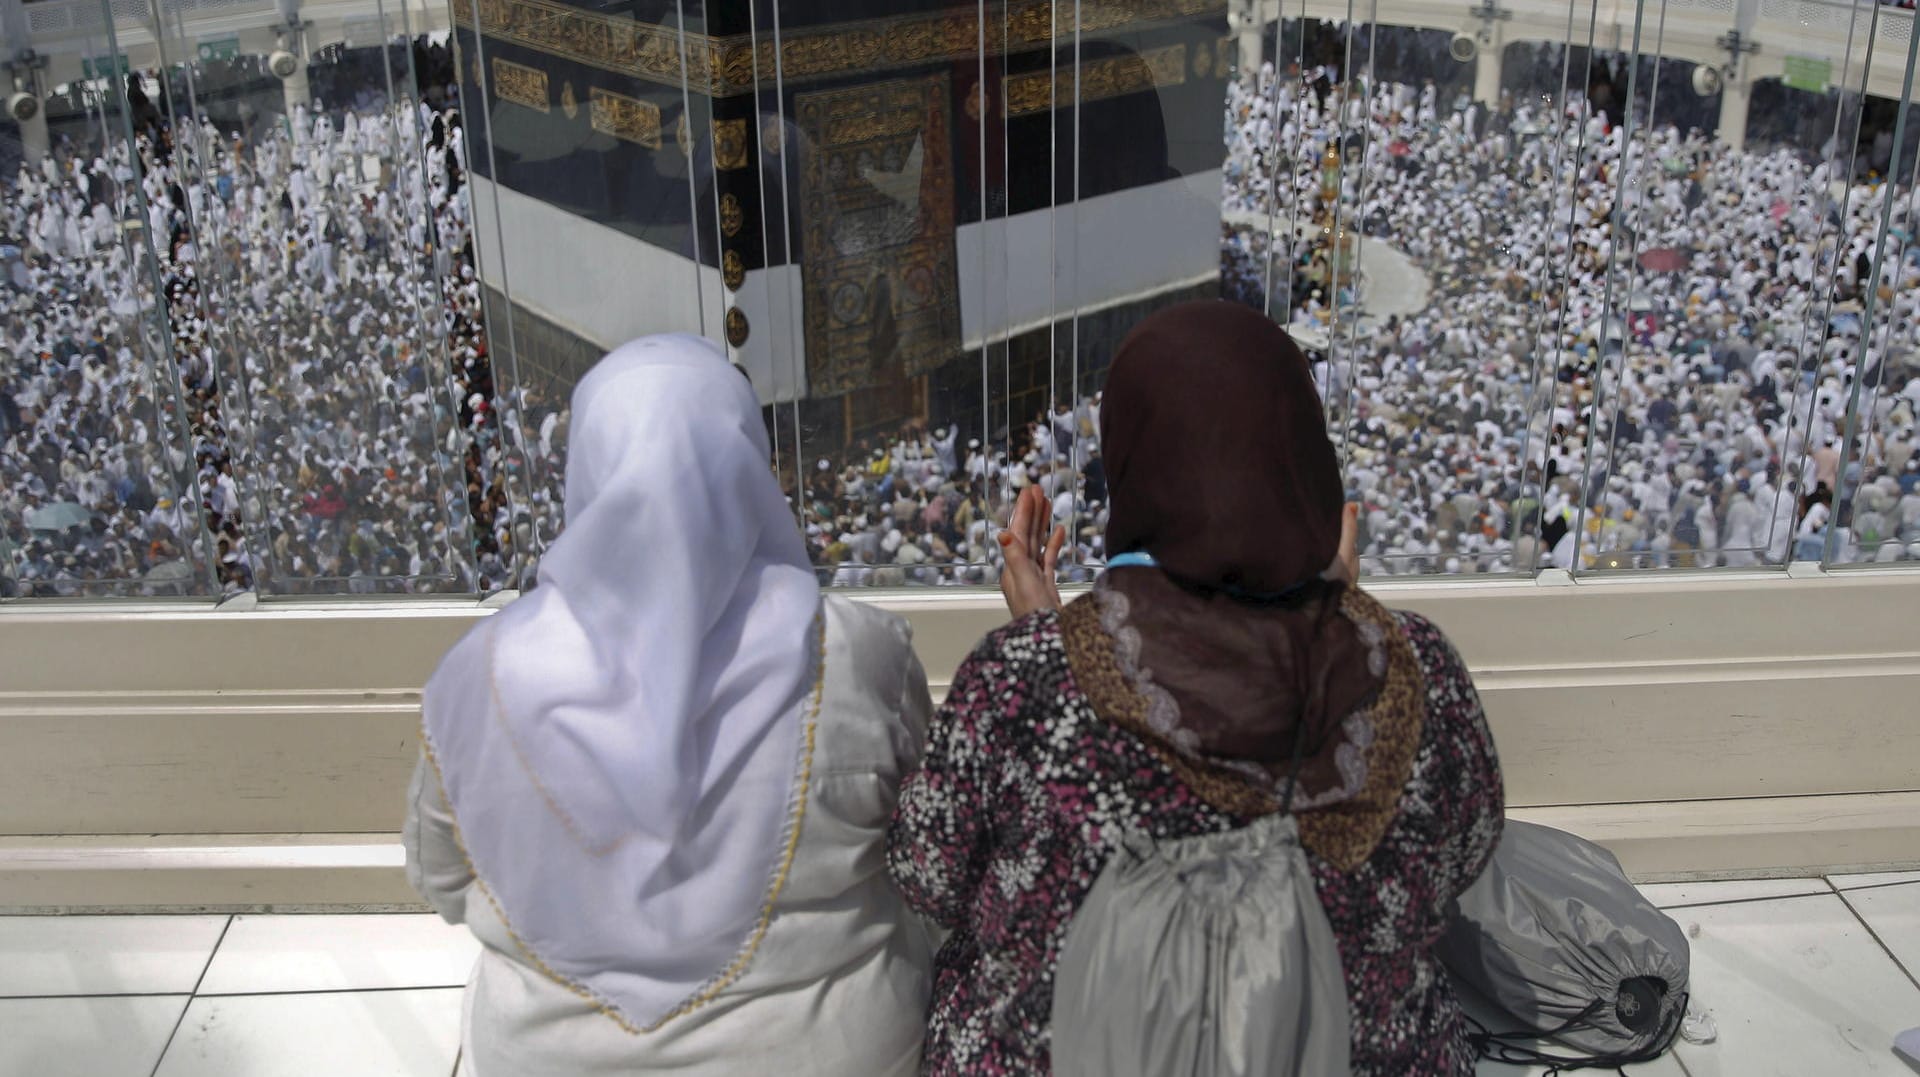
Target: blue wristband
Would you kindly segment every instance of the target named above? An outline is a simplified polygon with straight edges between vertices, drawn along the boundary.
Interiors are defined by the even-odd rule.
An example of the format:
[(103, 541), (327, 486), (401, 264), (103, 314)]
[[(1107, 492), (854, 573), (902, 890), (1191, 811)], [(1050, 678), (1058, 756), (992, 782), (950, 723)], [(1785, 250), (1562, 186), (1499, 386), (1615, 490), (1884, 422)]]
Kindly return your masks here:
[[(1215, 589), (1237, 599), (1258, 602), (1272, 602), (1283, 601), (1303, 590), (1314, 581), (1307, 580), (1275, 593), (1252, 592), (1232, 585), (1219, 585)], [(1106, 563), (1109, 570), (1126, 567), (1158, 568), (1160, 563), (1147, 551), (1130, 551), (1110, 558)]]

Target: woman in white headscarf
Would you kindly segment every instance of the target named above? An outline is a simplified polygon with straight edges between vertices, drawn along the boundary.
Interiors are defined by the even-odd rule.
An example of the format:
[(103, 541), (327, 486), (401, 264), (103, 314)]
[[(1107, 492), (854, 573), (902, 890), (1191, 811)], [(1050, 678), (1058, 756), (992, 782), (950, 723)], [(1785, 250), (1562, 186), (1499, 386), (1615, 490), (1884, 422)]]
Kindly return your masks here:
[(708, 341), (667, 335), (633, 342), (608, 355), (576, 388), (566, 484), (567, 529), (542, 558), (538, 587), (469, 633), (446, 657), (424, 693), (424, 757), (412, 788), (406, 834), (410, 880), (447, 920), (467, 923), (485, 946), (469, 986), (462, 1041), (470, 1076), (628, 1074), (907, 1075), (918, 1068), (931, 961), (926, 938), (887, 880), (881, 844), (903, 771), (917, 760), (931, 703), (903, 621), (859, 603), (821, 595), (793, 516), (771, 472), (764, 425), (751, 386)]

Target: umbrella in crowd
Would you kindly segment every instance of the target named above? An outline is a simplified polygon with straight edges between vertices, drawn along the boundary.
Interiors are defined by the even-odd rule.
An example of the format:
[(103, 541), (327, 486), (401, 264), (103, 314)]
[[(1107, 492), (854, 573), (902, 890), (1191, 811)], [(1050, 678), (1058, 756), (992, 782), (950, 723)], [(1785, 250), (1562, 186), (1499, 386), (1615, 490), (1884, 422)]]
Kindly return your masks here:
[(30, 530), (41, 532), (62, 532), (85, 526), (92, 516), (84, 506), (74, 502), (68, 501), (47, 505), (26, 513), (26, 524)]
[(1661, 247), (1642, 252), (1638, 257), (1639, 264), (1647, 270), (1658, 273), (1677, 273), (1687, 268), (1689, 261), (1688, 253), (1672, 247)]

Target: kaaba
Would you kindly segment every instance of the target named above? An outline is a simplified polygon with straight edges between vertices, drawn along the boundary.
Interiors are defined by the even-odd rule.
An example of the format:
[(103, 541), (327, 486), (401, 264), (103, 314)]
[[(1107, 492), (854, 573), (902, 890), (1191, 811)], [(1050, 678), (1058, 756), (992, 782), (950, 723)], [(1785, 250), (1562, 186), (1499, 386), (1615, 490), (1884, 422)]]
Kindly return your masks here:
[[(1017, 339), (1072, 312), (1112, 311), (1116, 291), (1130, 303), (1184, 286), (1216, 262), (1224, 87), (1236, 57), (1222, 0), (1020, 0), (962, 6), (933, 0), (752, 0), (598, 3), (551, 0), (452, 0), (471, 170), (503, 188), (616, 231), (651, 250), (706, 270), (676, 277), (697, 298), (634, 294), (632, 304), (690, 302), (713, 314), (705, 331), (726, 340), (759, 383), (763, 398), (839, 405), (845, 432), (905, 416), (927, 417), (935, 398), (978, 413), (984, 362), (954, 362), (997, 345), (1008, 362), (1051, 367), (1058, 346)], [(1154, 201), (1113, 201), (1114, 195), (1174, 190), (1188, 222), (1200, 222), (1182, 267), (1094, 266), (1143, 259), (1105, 258), (1114, 220), (1164, 218)], [(1061, 254), (1033, 258), (1025, 231), (1077, 227), (1083, 262), (1063, 269)], [(516, 296), (559, 284), (537, 278), (514, 281)], [(1036, 293), (1057, 300), (1049, 309), (1031, 311)]]

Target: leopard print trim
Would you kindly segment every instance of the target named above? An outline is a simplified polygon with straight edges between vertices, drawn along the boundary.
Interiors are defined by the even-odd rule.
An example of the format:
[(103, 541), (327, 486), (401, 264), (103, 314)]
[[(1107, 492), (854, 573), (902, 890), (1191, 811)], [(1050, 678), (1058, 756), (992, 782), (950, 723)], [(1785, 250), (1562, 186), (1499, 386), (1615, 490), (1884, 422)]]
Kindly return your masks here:
[[(1425, 719), (1425, 697), (1417, 657), (1387, 608), (1355, 588), (1346, 590), (1340, 611), (1356, 622), (1369, 651), (1369, 668), (1384, 674), (1384, 685), (1370, 702), (1341, 721), (1342, 743), (1335, 748), (1335, 765), (1342, 778), (1340, 785), (1295, 800), (1304, 844), (1339, 870), (1350, 870), (1369, 856), (1393, 819), (1418, 746)], [(1138, 664), (1138, 634), (1125, 624), (1125, 597), (1099, 587), (1071, 603), (1059, 615), (1064, 647), (1077, 684), (1101, 718), (1138, 736), (1196, 795), (1219, 811), (1243, 817), (1260, 817), (1280, 810), (1280, 783), (1259, 766), (1201, 757), (1161, 730), (1169, 715), (1178, 733), (1178, 707), (1168, 696), (1157, 711), (1155, 695), (1167, 695)]]

